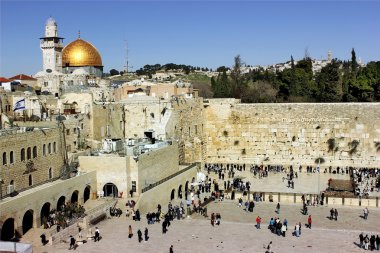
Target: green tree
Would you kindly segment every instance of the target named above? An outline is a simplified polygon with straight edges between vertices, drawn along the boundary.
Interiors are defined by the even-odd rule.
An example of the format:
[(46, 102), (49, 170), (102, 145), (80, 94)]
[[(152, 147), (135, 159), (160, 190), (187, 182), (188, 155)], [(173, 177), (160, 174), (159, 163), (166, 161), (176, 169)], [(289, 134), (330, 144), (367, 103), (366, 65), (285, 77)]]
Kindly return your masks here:
[(342, 83), (340, 71), (341, 62), (335, 59), (330, 63), (322, 68), (321, 72), (317, 75), (317, 81), (319, 92), (319, 101), (324, 102), (337, 102), (341, 101), (342, 97)]
[(111, 77), (112, 76), (117, 75), (119, 75), (119, 71), (118, 71), (115, 69), (111, 69), (110, 72)]
[(231, 86), (230, 82), (226, 73), (226, 71), (224, 71), (220, 74), (219, 74), (217, 79), (214, 85), (213, 91), (214, 95), (214, 98), (227, 98), (231, 97)]
[(233, 67), (231, 71), (232, 87), (232, 93), (233, 97), (239, 99), (241, 98), (241, 94), (243, 90), (245, 87), (245, 82), (244, 77), (241, 72), (242, 62), (239, 54), (234, 59), (234, 63)]
[(351, 55), (351, 69), (354, 79), (356, 76), (357, 71), (358, 67), (358, 64), (356, 58), (356, 54), (354, 48), (352, 48)]

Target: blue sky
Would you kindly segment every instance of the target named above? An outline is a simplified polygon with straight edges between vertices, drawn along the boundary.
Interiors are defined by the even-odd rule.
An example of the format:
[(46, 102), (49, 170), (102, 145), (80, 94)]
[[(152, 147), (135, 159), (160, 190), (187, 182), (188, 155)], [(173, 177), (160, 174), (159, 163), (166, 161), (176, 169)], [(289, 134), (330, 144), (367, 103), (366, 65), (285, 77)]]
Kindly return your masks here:
[(365, 62), (380, 59), (380, 2), (376, 1), (226, 1), (84, 1), (20, 1), (0, 0), (0, 76), (9, 77), (19, 73), (34, 74), (42, 68), (42, 56), (39, 47), (39, 37), (43, 36), (45, 22), (51, 15), (58, 23), (59, 35), (65, 38), (65, 44), (77, 39), (78, 30), (81, 30), (81, 38), (90, 42), (97, 47), (102, 57), (105, 72), (113, 68), (121, 70), (124, 64), (126, 39), (129, 46), (129, 61), (134, 71), (146, 64), (164, 63), (173, 63), (215, 68), (222, 65), (232, 66), (234, 56), (240, 54), (244, 63), (252, 65), (264, 65), (288, 61), (291, 54), (296, 59), (302, 58), (306, 47), (313, 58), (326, 58), (328, 49), (333, 52), (333, 56), (343, 60), (350, 58), (350, 50), (354, 47), (358, 56)]

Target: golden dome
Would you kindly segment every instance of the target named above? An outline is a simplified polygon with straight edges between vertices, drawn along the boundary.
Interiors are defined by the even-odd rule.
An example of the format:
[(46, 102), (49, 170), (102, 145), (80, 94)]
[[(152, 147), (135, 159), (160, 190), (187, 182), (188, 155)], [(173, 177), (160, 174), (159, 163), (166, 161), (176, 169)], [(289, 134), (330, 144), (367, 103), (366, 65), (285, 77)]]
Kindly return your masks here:
[(62, 55), (62, 67), (70, 66), (69, 67), (92, 66), (102, 66), (102, 62), (101, 57), (97, 49), (90, 43), (79, 38), (76, 40), (70, 43), (63, 48)]

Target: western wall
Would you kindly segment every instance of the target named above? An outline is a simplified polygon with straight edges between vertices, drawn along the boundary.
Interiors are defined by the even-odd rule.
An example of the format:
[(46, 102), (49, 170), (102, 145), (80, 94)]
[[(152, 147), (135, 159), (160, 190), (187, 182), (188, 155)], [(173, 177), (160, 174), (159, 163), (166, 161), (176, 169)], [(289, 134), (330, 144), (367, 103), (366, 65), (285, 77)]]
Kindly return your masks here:
[(286, 104), (282, 103), (274, 104), (243, 104), (234, 99), (211, 99), (204, 102), (204, 117), (205, 153), (203, 161), (207, 163), (223, 163), (287, 165), (297, 166), (302, 165), (317, 166), (316, 158), (321, 158), (321, 167), (334, 166), (380, 167), (380, 103), (304, 103)]

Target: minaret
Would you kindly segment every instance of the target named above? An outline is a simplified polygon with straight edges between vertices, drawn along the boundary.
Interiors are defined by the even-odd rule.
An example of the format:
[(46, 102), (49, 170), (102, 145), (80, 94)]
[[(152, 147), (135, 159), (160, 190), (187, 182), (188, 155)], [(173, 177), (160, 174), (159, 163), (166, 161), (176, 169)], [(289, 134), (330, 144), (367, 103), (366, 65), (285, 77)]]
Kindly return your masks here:
[(40, 41), (40, 46), (42, 50), (43, 56), (43, 70), (49, 72), (54, 71), (62, 72), (62, 56), (63, 42), (63, 38), (59, 37), (58, 36), (57, 24), (55, 20), (51, 17), (46, 21), (45, 30), (45, 37), (40, 38), (41, 42)]
[(332, 60), (332, 53), (330, 49), (328, 52), (328, 59), (327, 59), (330, 63)]

